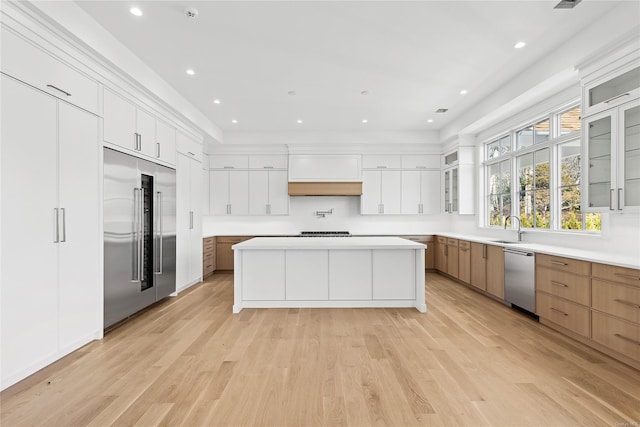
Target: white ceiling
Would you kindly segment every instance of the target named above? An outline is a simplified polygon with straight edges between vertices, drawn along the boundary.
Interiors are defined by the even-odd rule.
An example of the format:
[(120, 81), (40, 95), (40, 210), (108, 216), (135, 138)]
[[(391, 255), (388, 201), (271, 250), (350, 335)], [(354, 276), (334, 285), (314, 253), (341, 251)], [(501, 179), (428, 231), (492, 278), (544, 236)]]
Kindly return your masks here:
[[(213, 1), (76, 1), (80, 6), (224, 131), (363, 131), (438, 130), (579, 31), (616, 6), (619, 1), (583, 0), (574, 10), (556, 10), (552, 7), (559, 1)], [(188, 19), (184, 13), (185, 7), (195, 7), (199, 13), (198, 19)], [(128, 10), (135, 5), (143, 11), (143, 17), (135, 17)], [(519, 40), (527, 41), (527, 47), (517, 50), (512, 47)], [(445, 115), (434, 114), (437, 108), (449, 108)], [(184, 72), (189, 68), (196, 70), (193, 77)], [(462, 88), (470, 92), (460, 96)]]

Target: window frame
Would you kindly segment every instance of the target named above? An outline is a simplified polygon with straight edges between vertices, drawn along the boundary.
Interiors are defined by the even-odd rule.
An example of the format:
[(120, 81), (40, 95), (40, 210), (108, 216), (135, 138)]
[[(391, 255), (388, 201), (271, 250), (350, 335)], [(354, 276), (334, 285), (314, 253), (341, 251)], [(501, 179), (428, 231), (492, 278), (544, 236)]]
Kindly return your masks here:
[[(582, 130), (579, 129), (562, 134), (561, 115), (580, 107), (580, 102), (573, 102), (551, 110), (548, 114), (539, 115), (491, 138), (482, 143), (482, 162), (484, 182), (482, 202), (482, 210), (484, 214), (482, 221), (482, 227), (491, 228), (504, 227), (504, 222), (500, 225), (491, 225), (490, 187), (490, 177), (489, 170), (491, 166), (509, 160), (511, 175), (511, 214), (520, 217), (520, 207), (518, 161), (518, 157), (547, 148), (549, 152), (549, 191), (550, 221), (549, 228), (527, 227), (526, 230), (537, 232), (557, 232), (561, 233), (599, 235), (603, 230), (586, 230), (586, 213), (582, 213), (581, 224), (581, 229), (562, 229), (561, 172), (560, 145), (577, 140), (582, 145)], [(498, 142), (498, 148), (500, 143), (507, 135), (510, 139), (510, 149), (506, 153), (502, 153), (495, 157), (489, 159), (489, 145)], [(535, 126), (549, 119), (549, 138), (542, 142), (535, 142)], [(518, 149), (517, 134), (521, 131), (530, 127), (533, 129), (531, 145)]]

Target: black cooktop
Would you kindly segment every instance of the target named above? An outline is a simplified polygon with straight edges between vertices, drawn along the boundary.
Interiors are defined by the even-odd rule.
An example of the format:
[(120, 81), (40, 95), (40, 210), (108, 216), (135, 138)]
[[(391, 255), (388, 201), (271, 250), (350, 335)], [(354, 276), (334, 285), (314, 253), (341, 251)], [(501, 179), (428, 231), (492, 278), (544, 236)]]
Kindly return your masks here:
[(347, 231), (302, 231), (299, 236), (302, 237), (350, 237), (351, 233)]

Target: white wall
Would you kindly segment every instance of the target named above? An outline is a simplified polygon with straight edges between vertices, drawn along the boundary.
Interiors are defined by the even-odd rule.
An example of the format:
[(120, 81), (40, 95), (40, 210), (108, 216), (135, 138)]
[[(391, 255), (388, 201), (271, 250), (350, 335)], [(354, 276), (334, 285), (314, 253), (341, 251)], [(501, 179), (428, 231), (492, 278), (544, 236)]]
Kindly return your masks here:
[[(449, 223), (451, 215), (446, 214), (423, 216), (408, 216), (396, 215), (390, 216), (360, 215), (360, 196), (307, 196), (307, 197), (290, 197), (290, 216), (203, 216), (203, 236), (222, 235), (266, 235), (275, 234), (294, 235), (304, 230), (330, 230), (349, 231), (354, 234), (394, 235), (409, 234), (434, 234), (451, 229)], [(317, 217), (313, 212), (328, 210), (332, 208), (334, 213), (323, 218)]]

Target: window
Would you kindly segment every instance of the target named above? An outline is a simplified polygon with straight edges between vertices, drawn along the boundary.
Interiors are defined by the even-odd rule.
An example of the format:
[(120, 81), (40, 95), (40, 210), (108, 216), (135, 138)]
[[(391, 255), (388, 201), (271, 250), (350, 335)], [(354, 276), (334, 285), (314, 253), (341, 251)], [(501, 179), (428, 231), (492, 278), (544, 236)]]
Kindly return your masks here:
[(489, 217), (489, 225), (495, 225), (502, 226), (507, 216), (511, 214), (511, 183), (510, 160), (491, 164), (488, 169), (489, 194), (488, 195)]
[(549, 148), (545, 148), (517, 157), (519, 204), (519, 216), (522, 227), (529, 228), (550, 228), (551, 216), (550, 191), (550, 163)]
[(486, 225), (491, 226), (503, 226), (506, 216), (513, 214), (519, 216), (523, 228), (566, 231), (574, 230), (597, 231), (601, 229), (601, 214), (581, 212), (580, 180), (581, 176), (580, 107), (572, 107), (541, 118), (487, 143), (485, 153), (486, 193)]

